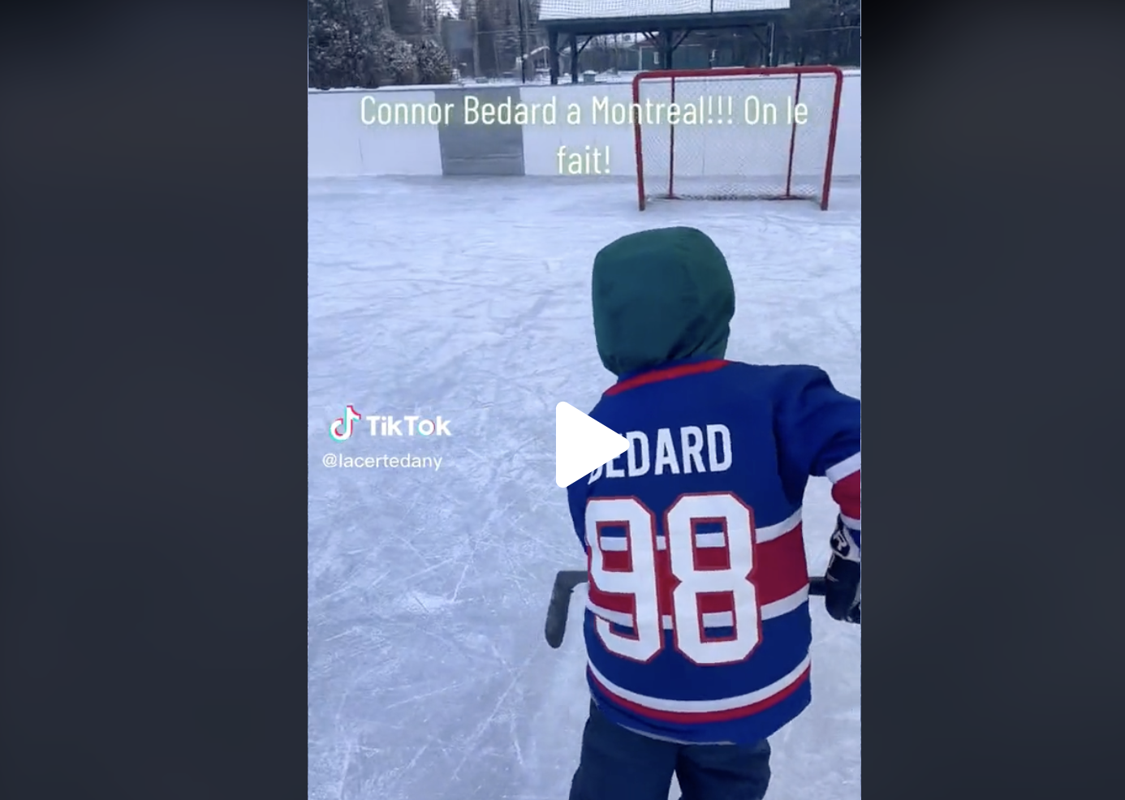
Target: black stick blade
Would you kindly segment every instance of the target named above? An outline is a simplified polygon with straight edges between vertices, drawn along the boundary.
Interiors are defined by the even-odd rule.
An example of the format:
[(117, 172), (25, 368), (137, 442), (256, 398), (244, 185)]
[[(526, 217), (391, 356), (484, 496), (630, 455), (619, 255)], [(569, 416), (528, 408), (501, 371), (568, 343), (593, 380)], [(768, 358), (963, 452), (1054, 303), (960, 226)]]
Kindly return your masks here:
[(545, 625), (545, 637), (549, 646), (554, 649), (559, 648), (564, 640), (568, 618), (570, 597), (574, 588), (587, 580), (587, 572), (580, 570), (564, 570), (557, 573), (552, 590)]

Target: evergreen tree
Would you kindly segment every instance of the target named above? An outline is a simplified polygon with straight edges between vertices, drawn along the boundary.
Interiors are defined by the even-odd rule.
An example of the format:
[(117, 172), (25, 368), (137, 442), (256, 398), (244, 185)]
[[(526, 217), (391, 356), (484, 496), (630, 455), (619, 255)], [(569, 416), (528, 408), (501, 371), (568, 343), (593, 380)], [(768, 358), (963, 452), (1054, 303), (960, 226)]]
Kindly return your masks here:
[(452, 64), (448, 55), (443, 47), (438, 43), (430, 39), (424, 39), (415, 48), (418, 71), (418, 81), (423, 84), (447, 84), (452, 82), (453, 78)]
[(391, 30), (385, 28), (376, 33), (375, 46), (377, 57), (377, 68), (381, 85), (412, 85), (418, 83), (418, 65), (413, 46)]
[(375, 49), (375, 34), (379, 26), (373, 5), (365, 5), (349, 0), (309, 0), (309, 27), (308, 34), (310, 86), (321, 89), (351, 87), (373, 88), (378, 86), (378, 59)]
[(410, 85), (420, 83), (449, 83), (452, 79), (450, 60), (435, 37), (438, 29), (438, 7), (435, 0), (309, 0), (309, 86), (320, 89), (341, 88), (375, 88), (385, 85)]

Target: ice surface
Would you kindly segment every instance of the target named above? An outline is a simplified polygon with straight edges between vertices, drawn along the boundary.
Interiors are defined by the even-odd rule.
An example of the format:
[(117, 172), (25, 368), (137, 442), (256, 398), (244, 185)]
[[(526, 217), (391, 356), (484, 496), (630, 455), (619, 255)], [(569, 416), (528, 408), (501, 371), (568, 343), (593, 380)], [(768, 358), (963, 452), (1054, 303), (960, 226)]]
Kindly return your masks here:
[[(637, 212), (634, 184), (626, 180), (436, 179), (309, 181), (309, 350), (308, 727), (310, 800), (564, 800), (576, 762), (587, 705), (578, 598), (572, 605), (569, 637), (558, 652), (547, 648), (542, 632), (551, 579), (557, 569), (582, 567), (582, 555), (553, 472), (554, 406), (561, 399), (587, 411), (613, 379), (596, 358), (588, 281), (594, 252), (619, 235), (649, 227), (688, 223), (709, 233), (728, 256), (739, 297), (728, 357), (764, 363), (812, 363), (826, 367), (842, 391), (860, 393), (860, 188), (837, 183), (830, 212), (821, 212), (810, 202), (661, 202)], [(831, 621), (814, 600), (813, 706), (774, 739), (772, 800), (857, 800), (860, 796), (860, 630)], [(363, 414), (439, 414), (450, 421), (450, 438), (371, 439), (362, 423), (350, 441), (334, 443), (327, 430), (349, 402)], [(811, 570), (823, 571), (834, 513), (826, 481), (813, 481), (805, 503), (805, 530)], [(443, 456), (440, 469), (328, 469), (321, 464), (324, 454)]]

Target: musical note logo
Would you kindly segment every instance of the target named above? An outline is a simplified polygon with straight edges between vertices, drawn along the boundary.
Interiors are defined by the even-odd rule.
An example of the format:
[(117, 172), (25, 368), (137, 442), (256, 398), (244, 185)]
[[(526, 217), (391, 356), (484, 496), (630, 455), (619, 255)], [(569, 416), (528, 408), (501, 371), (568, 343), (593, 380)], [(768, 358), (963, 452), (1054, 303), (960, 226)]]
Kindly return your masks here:
[(348, 404), (344, 417), (336, 419), (330, 427), (330, 434), (335, 441), (343, 441), (348, 439), (353, 435), (355, 422), (362, 419), (362, 415), (355, 410), (353, 406)]

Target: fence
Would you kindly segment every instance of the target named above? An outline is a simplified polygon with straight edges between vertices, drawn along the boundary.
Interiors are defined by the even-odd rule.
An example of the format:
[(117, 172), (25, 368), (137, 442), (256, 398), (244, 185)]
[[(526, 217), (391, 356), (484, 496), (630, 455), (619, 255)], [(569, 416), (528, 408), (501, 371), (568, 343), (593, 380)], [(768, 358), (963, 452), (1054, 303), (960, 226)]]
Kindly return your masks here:
[[(383, 62), (371, 57), (367, 37), (373, 37), (380, 31), (395, 31), (392, 36), (412, 44), (440, 41), (459, 79), (502, 79), (535, 82), (549, 74), (551, 57), (545, 32), (533, 18), (512, 14), (512, 23), (498, 27), (472, 19), (434, 19), (422, 24), (396, 28), (383, 21), (378, 26), (357, 17), (343, 26), (325, 26), (322, 19), (316, 27), (310, 17), (309, 83), (322, 88), (380, 85), (386, 78), (374, 79), (357, 66)], [(861, 67), (860, 43), (861, 31), (857, 16), (840, 20), (840, 27), (795, 30), (783, 21), (771, 28), (695, 31), (684, 38), (674, 52), (672, 65), (660, 63), (660, 51), (645, 34), (631, 33), (579, 38), (578, 72), (603, 73), (626, 72), (670, 67), (687, 68), (829, 64), (846, 67)], [(559, 66), (565, 72), (572, 66), (567, 40), (560, 40)], [(341, 44), (339, 31), (352, 32), (351, 42)], [(396, 54), (391, 51), (382, 61), (394, 63)], [(336, 38), (324, 34), (325, 30), (334, 32)], [(313, 35), (314, 26), (321, 35)]]
[[(861, 67), (860, 28), (856, 26), (810, 30), (791, 33), (779, 29), (772, 41), (748, 31), (716, 31), (689, 35), (675, 50), (673, 67), (686, 69), (737, 66), (775, 66), (781, 64), (811, 65), (828, 64), (847, 67)], [(550, 56), (546, 35), (536, 28), (521, 32), (518, 26), (489, 31), (463, 30), (455, 36), (442, 36), (452, 63), (463, 78), (500, 78), (531, 81), (548, 73)], [(611, 34), (592, 38), (583, 46), (586, 39), (579, 37), (578, 72), (626, 72), (667, 67), (659, 63), (659, 50), (642, 34)], [(569, 48), (560, 41), (560, 67), (565, 72), (570, 66)], [(526, 72), (521, 76), (521, 42), (526, 42), (527, 61)]]

